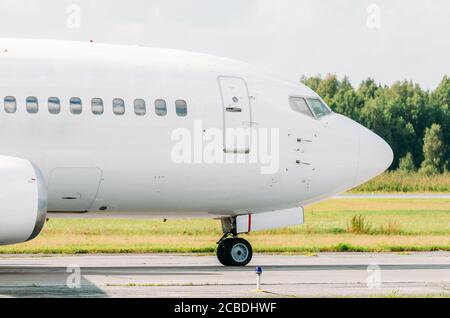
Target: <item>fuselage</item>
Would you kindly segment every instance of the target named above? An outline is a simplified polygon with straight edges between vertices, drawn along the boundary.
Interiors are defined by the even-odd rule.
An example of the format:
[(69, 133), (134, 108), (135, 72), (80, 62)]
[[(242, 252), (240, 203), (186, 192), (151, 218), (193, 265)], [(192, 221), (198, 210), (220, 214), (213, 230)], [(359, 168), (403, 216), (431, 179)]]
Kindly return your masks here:
[[(207, 55), (171, 50), (83, 43), (25, 40), (0, 40), (0, 154), (29, 160), (41, 170), (48, 188), (48, 211), (113, 211), (176, 212), (180, 217), (196, 214), (216, 216), (264, 212), (311, 204), (355, 187), (384, 171), (392, 163), (392, 150), (382, 139), (350, 119), (334, 113), (318, 118), (295, 112), (290, 105), (290, 97), (319, 98), (312, 90), (301, 84), (283, 79), (248, 64)], [(174, 130), (191, 131), (193, 150), (200, 137), (203, 149), (207, 142), (201, 138), (211, 130), (224, 130), (231, 127), (277, 132), (277, 166), (269, 173), (261, 173), (263, 164), (247, 162), (256, 151), (257, 142), (250, 143), (245, 151), (237, 150), (222, 154), (237, 159), (235, 163), (206, 162), (192, 154), (192, 162), (175, 162), (173, 152), (175, 145)], [(228, 97), (238, 85), (241, 90), (236, 107), (230, 107)], [(104, 109), (96, 114), (93, 110), (100, 106)], [(15, 100), (16, 111), (10, 111)], [(176, 111), (181, 102), (181, 113)]]

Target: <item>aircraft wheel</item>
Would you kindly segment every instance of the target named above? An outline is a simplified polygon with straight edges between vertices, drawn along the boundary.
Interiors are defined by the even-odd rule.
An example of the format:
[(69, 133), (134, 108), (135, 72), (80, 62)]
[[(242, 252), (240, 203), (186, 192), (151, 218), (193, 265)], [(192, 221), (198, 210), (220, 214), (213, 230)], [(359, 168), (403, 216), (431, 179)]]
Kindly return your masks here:
[(218, 244), (217, 253), (217, 257), (220, 263), (225, 266), (228, 266), (224, 253), (225, 247), (225, 240)]
[(243, 239), (239, 238), (229, 238), (220, 243), (217, 253), (218, 258), (221, 263), (226, 266), (241, 267), (246, 266), (252, 260), (253, 252), (252, 247), (249, 242)]

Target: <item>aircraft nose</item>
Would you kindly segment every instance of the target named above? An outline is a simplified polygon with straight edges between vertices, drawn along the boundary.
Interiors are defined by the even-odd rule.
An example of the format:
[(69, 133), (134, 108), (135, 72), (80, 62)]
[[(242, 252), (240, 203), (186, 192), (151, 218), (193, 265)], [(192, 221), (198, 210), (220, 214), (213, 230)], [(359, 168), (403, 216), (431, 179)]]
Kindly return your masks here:
[(394, 156), (392, 149), (386, 141), (368, 129), (361, 126), (360, 135), (360, 147), (359, 162), (356, 180), (356, 185), (362, 184), (376, 177), (388, 169), (393, 162)]

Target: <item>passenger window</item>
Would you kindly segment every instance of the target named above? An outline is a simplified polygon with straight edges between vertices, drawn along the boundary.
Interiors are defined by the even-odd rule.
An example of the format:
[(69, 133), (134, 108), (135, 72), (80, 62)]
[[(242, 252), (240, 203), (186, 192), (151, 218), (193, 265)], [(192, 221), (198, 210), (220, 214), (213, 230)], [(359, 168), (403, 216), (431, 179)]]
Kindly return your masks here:
[(50, 114), (59, 114), (60, 112), (60, 99), (56, 97), (50, 97), (48, 100), (48, 109)]
[(155, 101), (155, 111), (158, 116), (166, 116), (167, 114), (167, 108), (166, 101), (161, 99), (159, 99)]
[(308, 98), (308, 102), (316, 116), (319, 119), (333, 112), (319, 99), (317, 98)]
[(26, 106), (27, 112), (31, 114), (35, 114), (38, 113), (39, 109), (38, 101), (37, 97), (35, 97), (31, 96), (26, 98)]
[(91, 103), (92, 113), (96, 115), (102, 115), (104, 112), (104, 107), (103, 100), (100, 98), (93, 98), (91, 101)]
[(139, 116), (143, 116), (146, 115), (146, 104), (144, 100), (142, 99), (136, 99), (134, 102), (134, 108), (135, 114)]
[(290, 99), (290, 103), (291, 107), (294, 111), (298, 112), (310, 117), (314, 118), (314, 116), (306, 102), (305, 98), (297, 97), (291, 97)]
[(6, 113), (12, 114), (16, 112), (17, 108), (16, 98), (11, 96), (6, 96), (4, 99), (4, 108)]
[(76, 115), (80, 115), (82, 112), (82, 103), (81, 99), (77, 97), (74, 97), (70, 99), (70, 110), (72, 114)]
[(114, 114), (119, 115), (124, 115), (125, 111), (125, 103), (123, 99), (117, 98), (113, 100), (113, 110)]
[(185, 100), (178, 100), (175, 102), (176, 108), (176, 112), (178, 116), (182, 117), (186, 117), (187, 115), (187, 104)]

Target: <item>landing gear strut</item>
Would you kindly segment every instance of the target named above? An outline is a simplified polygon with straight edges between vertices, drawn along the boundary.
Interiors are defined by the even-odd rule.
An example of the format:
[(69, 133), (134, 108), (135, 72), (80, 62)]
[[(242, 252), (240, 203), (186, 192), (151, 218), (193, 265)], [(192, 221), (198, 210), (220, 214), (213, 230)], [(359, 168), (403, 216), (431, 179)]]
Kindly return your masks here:
[(217, 254), (218, 259), (221, 264), (225, 266), (229, 266), (240, 267), (246, 266), (251, 260), (253, 255), (253, 251), (252, 247), (249, 242), (244, 239), (238, 237), (236, 231), (236, 225), (235, 218), (228, 219), (222, 219), (222, 226), (224, 231), (224, 235), (218, 243)]

